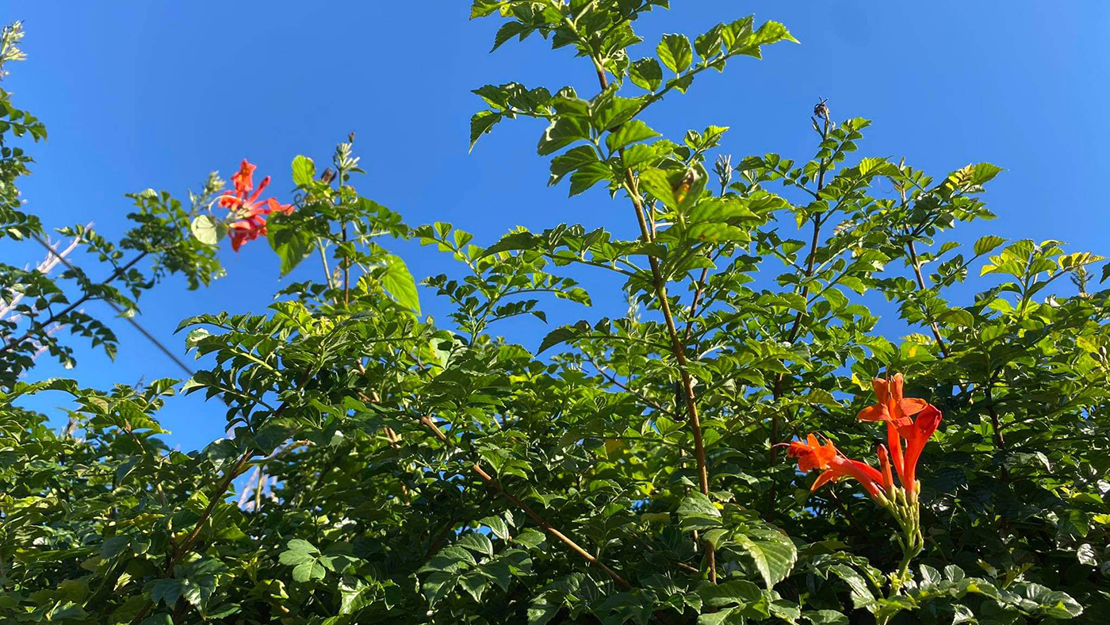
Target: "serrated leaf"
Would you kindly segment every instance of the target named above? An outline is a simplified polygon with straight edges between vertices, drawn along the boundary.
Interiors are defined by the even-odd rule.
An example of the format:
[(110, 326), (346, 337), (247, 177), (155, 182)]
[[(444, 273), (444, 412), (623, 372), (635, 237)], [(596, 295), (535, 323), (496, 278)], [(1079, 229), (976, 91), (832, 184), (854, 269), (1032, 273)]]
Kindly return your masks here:
[(666, 67), (677, 74), (684, 72), (692, 64), (692, 47), (688, 38), (681, 34), (664, 34), (656, 50), (660, 62)]
[(614, 152), (631, 144), (660, 136), (660, 134), (652, 129), (644, 122), (638, 119), (627, 122), (615, 131), (610, 133), (606, 138), (606, 144), (609, 149)]
[(470, 135), (469, 150), (472, 151), (476, 143), (481, 136), (490, 132), (493, 126), (502, 120), (502, 114), (488, 110), (484, 110), (476, 113), (471, 117), (470, 124)]
[(289, 273), (312, 252), (315, 241), (315, 237), (312, 232), (304, 228), (295, 217), (279, 213), (273, 213), (267, 221), (267, 239), (271, 247), (277, 254), (280, 260), (280, 272), (283, 277)]
[(778, 531), (768, 528), (752, 528), (735, 536), (735, 541), (752, 559), (765, 583), (768, 590), (789, 575), (797, 559), (797, 550), (791, 539)]
[(629, 78), (633, 84), (650, 92), (657, 91), (662, 83), (662, 70), (657, 60), (649, 57), (633, 62), (629, 69)]
[(503, 540), (508, 540), (510, 536), (507, 524), (503, 518), (499, 516), (489, 516), (479, 520), (477, 524), (489, 527), (494, 534), (499, 538)]
[(494, 550), (492, 542), (487, 535), (477, 533), (470, 533), (463, 536), (454, 544), (474, 552), (492, 557)]
[(411, 310), (415, 311), (417, 315), (421, 314), (419, 295), (415, 280), (402, 259), (393, 255), (386, 255), (386, 268), (381, 275), (381, 282), (384, 289), (397, 300), (399, 304)]
[(687, 494), (680, 504), (677, 513), (680, 519), (694, 516), (720, 518), (721, 514), (720, 510), (711, 502), (707, 496), (697, 490)]
[(973, 248), (975, 255), (982, 255), (987, 254), (1006, 242), (1006, 239), (993, 235), (988, 235), (978, 239), (975, 243)]

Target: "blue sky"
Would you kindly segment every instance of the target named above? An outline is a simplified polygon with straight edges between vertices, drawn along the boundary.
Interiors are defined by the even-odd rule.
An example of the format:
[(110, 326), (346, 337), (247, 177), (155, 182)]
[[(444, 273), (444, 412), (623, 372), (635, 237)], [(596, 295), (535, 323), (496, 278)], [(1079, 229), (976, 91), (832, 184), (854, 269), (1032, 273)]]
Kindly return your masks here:
[[(448, 220), (487, 244), (518, 224), (537, 230), (565, 222), (635, 234), (628, 208), (599, 189), (568, 201), (566, 186), (546, 188), (547, 161), (534, 153), (541, 126), (523, 120), (500, 125), (468, 154), (468, 119), (481, 103), (470, 89), (514, 80), (532, 86), (574, 85), (583, 95), (595, 92), (591, 68), (565, 50), (552, 53), (538, 37), (488, 54), (498, 20), (467, 21), (469, 2), (302, 2), (266, 1), (159, 3), (134, 1), (108, 3), (8, 2), (0, 6), (2, 21), (25, 20), (27, 61), (13, 66), (4, 88), (48, 125), (50, 140), (33, 148), (35, 171), (21, 186), (29, 208), (54, 227), (92, 221), (107, 236), (121, 233), (129, 207), (123, 193), (153, 187), (183, 196), (216, 168), (227, 178), (244, 156), (259, 164), (259, 174), (273, 174), (278, 197), (292, 189), (288, 163), (299, 153), (324, 161), (350, 130), (357, 133), (356, 150), (370, 175), (355, 181), (361, 193), (402, 213), (409, 224)], [(859, 154), (899, 158), (938, 177), (971, 161), (990, 161), (1007, 169), (991, 186), (987, 201), (1001, 219), (963, 228), (955, 238), (967, 242), (989, 232), (1012, 238), (1063, 239), (1071, 249), (1110, 253), (1101, 153), (1109, 143), (1110, 55), (1105, 45), (1110, 5), (1102, 2), (927, 2), (671, 0), (676, 8), (648, 16), (637, 25), (648, 54), (664, 31), (697, 35), (717, 22), (749, 15), (783, 22), (801, 42), (768, 48), (763, 61), (737, 59), (725, 73), (700, 77), (687, 96), (670, 97), (651, 112), (649, 124), (669, 136), (713, 124), (730, 126), (723, 148), (737, 157), (771, 151), (802, 160), (815, 151), (808, 117), (817, 98), (828, 98), (835, 120), (859, 115), (874, 120)], [(263, 312), (280, 283), (276, 260), (262, 241), (221, 254), (229, 275), (210, 288), (191, 293), (173, 279), (142, 299), (140, 321), (174, 349), (183, 349), (183, 336), (171, 334), (181, 318), (204, 311)], [(77, 371), (67, 373), (46, 360), (31, 376), (71, 375), (96, 388), (182, 374), (130, 328), (119, 320), (113, 324), (123, 343), (116, 361), (80, 348)], [(222, 433), (223, 410), (196, 397), (171, 400), (162, 416), (172, 444), (194, 449)], [(412, 244), (398, 246), (417, 278), (454, 269), (447, 258)], [(619, 311), (619, 297), (597, 297), (608, 283), (593, 283), (598, 311), (552, 306), (561, 322)], [(502, 328), (509, 337), (534, 347), (547, 330), (537, 320)], [(445, 308), (423, 292), (424, 311), (442, 317)], [(21, 252), (3, 248), (5, 257), (39, 252), (27, 246)], [(93, 259), (78, 255), (74, 261), (91, 268)], [(88, 312), (112, 313), (97, 303)]]

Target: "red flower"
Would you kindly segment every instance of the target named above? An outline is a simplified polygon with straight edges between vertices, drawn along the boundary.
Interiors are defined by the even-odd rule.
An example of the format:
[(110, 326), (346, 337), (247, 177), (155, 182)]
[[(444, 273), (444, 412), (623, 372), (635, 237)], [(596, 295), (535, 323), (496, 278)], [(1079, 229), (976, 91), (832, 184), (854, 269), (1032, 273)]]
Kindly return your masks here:
[(229, 236), (233, 250), (238, 251), (244, 242), (250, 241), (267, 234), (266, 223), (265, 219), (260, 215), (257, 215), (241, 220), (229, 224)]
[[(857, 416), (862, 421), (885, 421), (887, 428), (887, 442), (893, 461), (894, 468), (903, 484), (906, 485), (903, 453), (897, 430), (899, 424), (907, 420), (911, 416), (925, 409), (929, 404), (921, 399), (903, 397), (904, 377), (899, 373), (886, 379), (876, 378), (871, 381), (877, 398), (877, 403), (859, 412)], [(912, 482), (909, 487), (912, 491)]]
[(243, 159), (239, 171), (231, 177), (233, 183), (237, 192), (249, 192), (253, 187), (253, 183), (252, 178), (253, 174), (256, 169), (256, 165), (249, 163), (248, 159)]
[(862, 421), (896, 421), (905, 417), (913, 415), (925, 409), (929, 404), (924, 400), (916, 398), (903, 398), (904, 376), (900, 373), (886, 379), (876, 378), (871, 381), (878, 403), (859, 412), (857, 416)]
[(238, 171), (231, 178), (235, 189), (226, 191), (219, 197), (219, 205), (232, 211), (234, 220), (229, 226), (232, 249), (238, 251), (244, 242), (250, 241), (267, 234), (265, 216), (273, 212), (290, 213), (293, 209), (292, 205), (282, 205), (274, 198), (260, 200), (260, 196), (272, 179), (268, 176), (263, 179), (255, 191), (252, 177), (256, 167), (244, 158)]
[(822, 446), (814, 434), (809, 434), (806, 442), (794, 441), (788, 445), (787, 456), (798, 459), (799, 470), (807, 472), (816, 468), (823, 471), (811, 488), (812, 492), (827, 483), (846, 477), (856, 479), (866, 489), (871, 497), (876, 498), (883, 494), (883, 475), (877, 470), (865, 463), (848, 458), (838, 451), (831, 441)]
[(938, 427), (942, 419), (942, 414), (936, 407), (927, 404), (925, 408), (917, 414), (913, 420), (905, 419), (897, 425), (897, 433), (906, 440), (906, 447), (904, 459), (904, 472), (903, 485), (908, 493), (914, 491), (916, 479), (916, 468), (922, 452), (926, 444)]

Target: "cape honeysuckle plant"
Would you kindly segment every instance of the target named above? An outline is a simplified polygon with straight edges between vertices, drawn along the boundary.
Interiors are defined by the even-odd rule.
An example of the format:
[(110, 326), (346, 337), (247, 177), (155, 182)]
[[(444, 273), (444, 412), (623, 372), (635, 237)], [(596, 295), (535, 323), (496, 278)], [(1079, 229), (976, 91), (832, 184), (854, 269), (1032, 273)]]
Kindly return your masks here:
[[(667, 140), (649, 126), (646, 115), (660, 99), (696, 92), (695, 84), (793, 38), (782, 24), (726, 21), (693, 38), (676, 33), (646, 43), (634, 31), (640, 19), (660, 19), (667, 0), (477, 0), (471, 16), (502, 19), (494, 48), (536, 35), (581, 61), (582, 76), (598, 83), (589, 93), (511, 83), (475, 89), (484, 104), (472, 118), (471, 145), (506, 120), (538, 119), (539, 155), (550, 159), (552, 185), (567, 181), (574, 201), (612, 202), (613, 229), (554, 223), (541, 233), (517, 229), (487, 246), (446, 222), (409, 228), (398, 214), (359, 193), (352, 175), (363, 172), (350, 135), (322, 171), (305, 155), (292, 159), (293, 198), (271, 192), (245, 160), (226, 191), (215, 175), (187, 209), (164, 193), (137, 194), (139, 227), (116, 246), (83, 229), (65, 229), (113, 266), (99, 281), (73, 269), (58, 283), (31, 270), (0, 266), (3, 301), (23, 300), (19, 319), (4, 319), (0, 391), (0, 617), (4, 622), (297, 624), (412, 623), (964, 623), (1099, 623), (1110, 608), (1109, 301), (1095, 279), (1100, 256), (1065, 252), (1063, 244), (985, 236), (965, 251), (948, 233), (963, 222), (992, 218), (982, 194), (1000, 168), (974, 163), (936, 179), (892, 158), (853, 157), (870, 122), (857, 117), (837, 122), (825, 100), (813, 107), (816, 154), (800, 161), (777, 153), (736, 159), (719, 150), (728, 127), (710, 125)], [(134, 297), (165, 272), (182, 271), (197, 287), (217, 275), (219, 246), (257, 254), (263, 238), (298, 280), (283, 287), (268, 310), (243, 316), (214, 312), (181, 322), (185, 345), (201, 359), (191, 379), (99, 390), (34, 376), (32, 355), (44, 346), (68, 358), (52, 327), (68, 327), (114, 347), (107, 326), (77, 311), (98, 297), (134, 309)], [(44, 234), (43, 225), (22, 205), (14, 184), (30, 162), (8, 136), (46, 136), (38, 120), (12, 108), (4, 92), (2, 234), (18, 241)], [(157, 410), (180, 393), (202, 393), (226, 416), (229, 436), (188, 454), (169, 447)], [(589, 307), (584, 272), (607, 272), (621, 282), (628, 310), (576, 321), (543, 310), (551, 296)], [(447, 269), (422, 283), (447, 311), (440, 322), (422, 314), (418, 284), (390, 244), (411, 237), (442, 252)], [(499, 321), (528, 315), (551, 326), (541, 341), (500, 336)], [(26, 397), (50, 392), (71, 400), (64, 420), (26, 408)], [(902, 320), (901, 337), (877, 332), (880, 314)], [(4, 62), (17, 59), (19, 30), (4, 34)], [(157, 259), (150, 274), (138, 273), (136, 257)], [(811, 490), (803, 473), (823, 471)], [(878, 450), (877, 466), (856, 460)], [(625, 240), (622, 218), (638, 233)]]
[[(903, 397), (903, 375), (897, 374), (889, 379), (874, 379), (873, 384), (878, 403), (861, 411), (858, 416), (863, 421), (885, 421), (889, 447), (880, 444), (877, 451), (880, 470), (866, 463), (845, 457), (830, 440), (822, 445), (814, 434), (809, 434), (805, 442), (795, 441), (788, 444), (788, 456), (798, 459), (798, 471), (807, 472), (817, 468), (823, 471), (811, 488), (813, 492), (825, 484), (850, 476), (860, 483), (872, 499), (892, 514), (902, 533), (894, 537), (904, 555), (898, 570), (890, 576), (890, 598), (898, 597), (904, 585), (911, 580), (907, 578), (911, 562), (926, 547), (921, 525), (919, 493), (921, 488), (916, 476), (918, 462), (927, 443), (939, 426), (942, 416), (939, 410), (923, 400)], [(887, 622), (903, 606), (895, 602), (876, 615), (880, 622)], [(894, 484), (894, 471), (898, 476), (900, 487)]]

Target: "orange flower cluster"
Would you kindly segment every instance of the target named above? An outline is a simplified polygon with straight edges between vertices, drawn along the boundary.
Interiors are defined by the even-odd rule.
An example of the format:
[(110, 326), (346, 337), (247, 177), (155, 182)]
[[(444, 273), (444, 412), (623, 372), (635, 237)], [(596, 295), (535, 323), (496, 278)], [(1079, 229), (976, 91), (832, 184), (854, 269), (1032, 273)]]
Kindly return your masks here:
[(274, 198), (259, 200), (263, 190), (269, 185), (271, 178), (266, 176), (255, 191), (253, 183), (253, 176), (256, 166), (243, 158), (239, 171), (231, 177), (235, 189), (226, 191), (219, 198), (219, 205), (232, 211), (235, 221), (229, 224), (231, 244), (233, 250), (238, 251), (244, 242), (250, 241), (267, 234), (266, 216), (273, 212), (290, 213), (293, 209), (292, 205), (282, 205)]
[(921, 399), (903, 397), (904, 378), (900, 373), (886, 379), (876, 378), (872, 383), (878, 402), (857, 414), (859, 419), (865, 421), (882, 421), (886, 423), (888, 446), (878, 445), (879, 470), (866, 463), (847, 458), (829, 440), (822, 446), (815, 435), (809, 434), (806, 441), (794, 441), (788, 445), (787, 456), (798, 460), (799, 471), (807, 472), (816, 469), (823, 471), (810, 490), (816, 490), (826, 483), (845, 477), (850, 477), (860, 482), (872, 498), (885, 505), (895, 489), (893, 468), (906, 495), (911, 499), (917, 488), (916, 469), (923, 449), (939, 425), (942, 415), (938, 409)]

